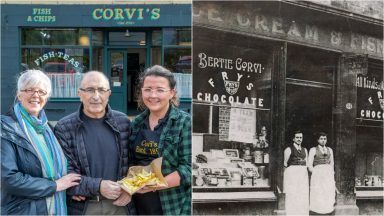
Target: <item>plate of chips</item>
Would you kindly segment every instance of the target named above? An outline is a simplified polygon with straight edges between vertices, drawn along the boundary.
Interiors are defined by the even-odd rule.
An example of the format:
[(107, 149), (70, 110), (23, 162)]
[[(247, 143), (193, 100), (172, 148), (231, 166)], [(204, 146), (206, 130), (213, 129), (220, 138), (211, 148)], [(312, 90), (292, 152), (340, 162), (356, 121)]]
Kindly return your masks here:
[(167, 183), (163, 176), (161, 172), (162, 157), (153, 160), (148, 166), (134, 166), (130, 167), (128, 173), (127, 177), (123, 178), (122, 180), (118, 181), (122, 189), (123, 189), (131, 195), (132, 195), (142, 188), (146, 186), (155, 187), (153, 188), (160, 187), (166, 187)]

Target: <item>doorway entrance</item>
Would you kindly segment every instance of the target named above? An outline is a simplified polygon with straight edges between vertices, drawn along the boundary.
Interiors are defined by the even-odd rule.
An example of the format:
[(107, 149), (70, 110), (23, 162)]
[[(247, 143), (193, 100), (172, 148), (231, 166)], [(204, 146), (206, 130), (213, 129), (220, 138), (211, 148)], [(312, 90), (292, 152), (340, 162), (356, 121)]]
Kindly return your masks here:
[(334, 85), (339, 56), (335, 53), (329, 51), (295, 45), (289, 45), (287, 53), (286, 95), (286, 126), (286, 137), (287, 145), (291, 145), (292, 141), (293, 131), (300, 130), (304, 136), (302, 145), (309, 150), (312, 147), (317, 146), (317, 136), (319, 132), (325, 132), (328, 136), (327, 146), (334, 148), (334, 117), (333, 115), (335, 90)]
[(136, 115), (140, 112), (137, 108), (137, 101), (138, 81), (140, 74), (144, 69), (146, 65), (146, 48), (129, 48), (127, 49), (110, 49), (108, 52), (108, 75), (110, 78), (110, 82), (112, 93), (110, 100), (110, 104), (112, 108), (128, 114), (129, 115)]

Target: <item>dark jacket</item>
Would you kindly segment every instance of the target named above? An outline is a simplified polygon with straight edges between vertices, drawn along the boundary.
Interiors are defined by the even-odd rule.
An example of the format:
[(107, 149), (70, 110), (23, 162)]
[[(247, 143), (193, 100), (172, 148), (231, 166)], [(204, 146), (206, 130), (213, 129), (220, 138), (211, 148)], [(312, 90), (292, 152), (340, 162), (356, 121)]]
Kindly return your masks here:
[[(101, 178), (94, 178), (90, 177), (90, 172), (89, 163), (87, 159), (86, 150), (82, 134), (83, 134), (84, 130), (83, 122), (80, 117), (83, 107), (81, 104), (77, 112), (70, 114), (59, 121), (54, 128), (54, 132), (61, 145), (68, 160), (68, 173), (78, 173), (82, 175), (80, 184), (77, 186), (67, 190), (67, 196), (68, 214), (84, 214), (88, 200), (79, 202), (72, 199), (72, 195), (79, 195), (87, 197), (91, 197), (100, 195), (99, 189), (100, 187)], [(118, 175), (120, 180), (126, 175), (128, 170), (128, 140), (131, 128), (130, 122), (127, 116), (120, 112), (112, 110), (109, 105), (107, 108), (105, 121), (115, 135), (115, 137), (119, 144), (118, 150), (120, 155), (119, 160), (119, 171)], [(127, 205), (127, 214), (135, 214), (132, 202), (131, 203)]]
[(41, 164), (39, 160), (36, 152), (32, 146), (26, 135), (22, 130), (13, 113), (8, 116), (1, 116), (1, 214), (4, 215), (12, 214), (21, 215), (48, 215), (45, 198), (53, 195), (56, 191), (56, 183), (43, 177)]

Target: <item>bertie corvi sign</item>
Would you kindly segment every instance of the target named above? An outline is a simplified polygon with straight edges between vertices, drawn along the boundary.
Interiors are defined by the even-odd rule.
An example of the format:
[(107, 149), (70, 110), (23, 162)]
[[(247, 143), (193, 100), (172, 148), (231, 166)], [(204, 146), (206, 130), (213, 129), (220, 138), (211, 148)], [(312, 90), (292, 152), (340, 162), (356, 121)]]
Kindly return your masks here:
[(200, 40), (194, 47), (194, 73), (193, 80), (194, 84), (193, 93), (193, 99), (198, 102), (208, 103), (225, 104), (233, 106), (243, 105), (249, 107), (264, 109), (270, 109), (271, 78), (270, 51), (266, 50), (261, 50), (257, 52), (253, 49), (242, 46), (232, 46), (224, 42), (216, 41), (213, 45), (210, 41)]
[(198, 67), (201, 73), (207, 73), (203, 82), (206, 83), (205, 87), (195, 93), (195, 98), (199, 101), (224, 103), (223, 104), (229, 103), (230, 105), (236, 104), (242, 104), (260, 108), (264, 107), (264, 99), (256, 96), (256, 85), (254, 82), (264, 71), (265, 67), (262, 63), (252, 60), (248, 60), (241, 57), (226, 58), (204, 52), (198, 53)]

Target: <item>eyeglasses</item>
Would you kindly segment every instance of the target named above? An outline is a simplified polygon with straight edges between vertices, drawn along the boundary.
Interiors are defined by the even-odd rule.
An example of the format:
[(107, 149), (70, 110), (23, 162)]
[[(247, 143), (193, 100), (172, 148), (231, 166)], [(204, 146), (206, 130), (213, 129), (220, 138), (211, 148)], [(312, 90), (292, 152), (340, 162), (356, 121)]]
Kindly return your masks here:
[(153, 91), (155, 93), (157, 94), (155, 95), (163, 95), (167, 92), (171, 90), (170, 89), (168, 90), (159, 88), (159, 89), (143, 88), (142, 87), (142, 91), (143, 95), (151, 95)]
[(96, 93), (96, 91), (101, 95), (103, 95), (110, 91), (110, 89), (100, 88), (80, 88), (78, 89), (86, 93), (87, 94), (92, 95)]
[(23, 89), (25, 90), (21, 90), (21, 92), (25, 92), (27, 95), (31, 96), (35, 94), (37, 91), (38, 96), (43, 96), (47, 95), (47, 92), (43, 90), (39, 89), (40, 90), (27, 89)]

